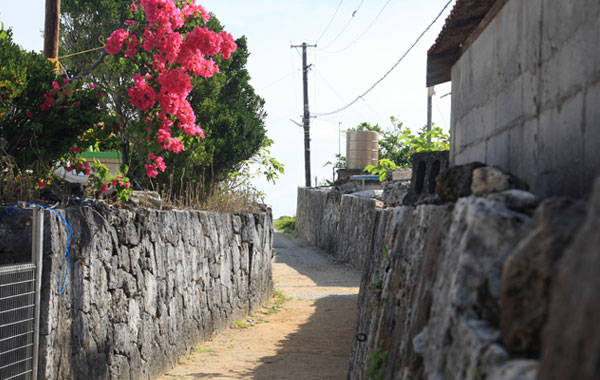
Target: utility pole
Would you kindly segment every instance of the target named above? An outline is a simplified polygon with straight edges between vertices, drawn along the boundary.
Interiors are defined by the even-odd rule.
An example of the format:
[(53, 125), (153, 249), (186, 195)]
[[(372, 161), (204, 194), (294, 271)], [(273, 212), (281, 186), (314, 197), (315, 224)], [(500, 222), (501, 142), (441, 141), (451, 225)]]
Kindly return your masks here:
[(44, 41), (44, 58), (58, 60), (59, 31), (60, 21), (60, 0), (46, 0), (45, 9), (45, 18)]
[(311, 187), (311, 176), (310, 153), (310, 117), (308, 95), (308, 71), (311, 65), (307, 65), (307, 47), (317, 47), (317, 45), (309, 45), (305, 42), (300, 45), (293, 45), (290, 47), (295, 48), (302, 47), (302, 61), (303, 79), (303, 96), (304, 106), (303, 121), (304, 135), (305, 157), (305, 175), (306, 187)]
[[(428, 87), (428, 95), (427, 116), (427, 123), (426, 132), (430, 132), (432, 128), (432, 98), (435, 93), (433, 85), (432, 87)], [(428, 141), (431, 141), (431, 137), (429, 135), (428, 137)]]

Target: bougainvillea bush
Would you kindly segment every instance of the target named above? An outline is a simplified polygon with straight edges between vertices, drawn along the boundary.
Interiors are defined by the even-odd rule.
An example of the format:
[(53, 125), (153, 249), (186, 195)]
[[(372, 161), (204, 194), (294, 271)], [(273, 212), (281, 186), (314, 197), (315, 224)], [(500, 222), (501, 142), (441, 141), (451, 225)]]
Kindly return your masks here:
[(131, 104), (138, 112), (144, 122), (141, 126), (150, 143), (154, 143), (154, 150), (147, 155), (147, 161), (144, 165), (147, 176), (153, 178), (165, 170), (167, 166), (160, 152), (167, 151), (177, 154), (185, 150), (184, 142), (186, 137), (205, 138), (204, 131), (197, 123), (196, 116), (188, 98), (192, 90), (192, 77), (210, 78), (220, 70), (212, 57), (219, 55), (228, 60), (237, 47), (230, 33), (225, 32), (218, 33), (206, 27), (211, 15), (200, 5), (190, 0), (141, 0), (130, 5), (130, 17), (124, 22), (124, 27), (113, 31), (107, 40), (106, 51), (112, 55), (121, 54), (125, 57), (132, 60), (139, 71), (132, 76), (132, 83), (127, 92)]
[[(242, 171), (244, 164), (258, 154), (265, 153), (266, 135), (264, 101), (250, 84), (250, 76), (246, 68), (249, 53), (247, 40), (243, 35), (235, 40), (237, 48), (226, 60), (220, 53), (210, 57), (219, 69), (212, 77), (189, 75), (192, 88), (187, 98), (196, 118), (195, 124), (201, 128), (205, 138), (198, 134), (192, 136), (179, 129), (176, 124), (170, 127), (172, 134), (180, 140), (185, 149), (176, 153), (167, 149), (161, 149), (161, 143), (156, 142), (156, 135), (149, 139), (148, 113), (132, 106), (129, 93), (134, 82), (133, 75), (145, 73), (140, 68), (153, 66), (154, 54), (137, 55), (132, 58), (126, 57), (129, 40), (124, 35), (134, 33), (140, 47), (144, 28), (137, 32), (132, 30), (144, 22), (145, 12), (140, 1), (132, 8), (130, 0), (100, 0), (92, 2), (73, 1), (61, 3), (61, 55), (69, 55), (96, 48), (103, 39), (120, 30), (115, 36), (117, 42), (124, 39), (118, 54), (105, 56), (104, 64), (98, 66), (90, 75), (106, 94), (102, 101), (118, 120), (119, 131), (115, 134), (117, 138), (102, 141), (99, 146), (102, 150), (121, 150), (124, 162), (129, 166), (129, 176), (138, 188), (166, 189), (169, 198), (188, 197), (188, 189), (197, 189), (201, 192), (210, 192), (215, 183), (223, 180), (228, 181), (232, 174)], [(198, 27), (207, 35), (206, 28), (216, 35), (222, 34), (224, 28), (216, 17), (211, 14), (207, 23), (202, 16), (186, 20), (188, 33)], [(72, 55), (62, 60), (64, 66), (75, 74), (84, 70), (98, 58), (96, 54)], [(165, 171), (161, 170), (150, 154), (162, 157)], [(149, 167), (151, 174), (157, 173), (157, 177), (148, 177), (145, 165), (153, 165)], [(145, 107), (146, 98), (141, 98), (140, 107)], [(208, 199), (209, 194), (199, 194), (200, 198)], [(155, 133), (161, 128), (155, 126)]]

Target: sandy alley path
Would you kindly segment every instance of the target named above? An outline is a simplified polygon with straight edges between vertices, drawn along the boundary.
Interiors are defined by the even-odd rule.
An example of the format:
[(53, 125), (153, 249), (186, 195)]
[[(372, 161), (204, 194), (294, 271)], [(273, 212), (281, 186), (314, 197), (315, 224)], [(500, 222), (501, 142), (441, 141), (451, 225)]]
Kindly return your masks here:
[(287, 298), (280, 307), (270, 305), (247, 319), (236, 324), (210, 341), (200, 345), (188, 356), (180, 359), (179, 364), (159, 380), (201, 379), (324, 380), (345, 379), (355, 323), (356, 303), (360, 280), (360, 273), (346, 265), (334, 262), (325, 254), (299, 239), (282, 233), (276, 233), (274, 246), (276, 253), (273, 264), (274, 287)]

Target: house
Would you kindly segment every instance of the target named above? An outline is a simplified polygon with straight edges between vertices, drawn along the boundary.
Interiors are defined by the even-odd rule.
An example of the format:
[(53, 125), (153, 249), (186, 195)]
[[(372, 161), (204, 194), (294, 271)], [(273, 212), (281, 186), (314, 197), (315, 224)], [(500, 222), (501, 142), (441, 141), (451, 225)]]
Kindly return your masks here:
[(497, 166), (526, 180), (533, 192), (541, 196), (564, 195), (579, 197), (588, 194), (594, 179), (600, 175), (600, 0), (458, 0), (435, 43), (428, 52), (427, 87), (452, 80), (452, 100), (450, 165), (457, 165), (478, 161)]

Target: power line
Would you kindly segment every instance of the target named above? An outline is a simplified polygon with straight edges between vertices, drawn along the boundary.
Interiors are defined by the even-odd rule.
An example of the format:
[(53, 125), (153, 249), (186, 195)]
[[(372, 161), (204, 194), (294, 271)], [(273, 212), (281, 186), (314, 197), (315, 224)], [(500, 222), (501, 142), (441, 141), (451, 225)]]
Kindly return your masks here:
[(358, 96), (351, 102), (345, 106), (333, 111), (324, 113), (315, 113), (315, 115), (320, 116), (325, 116), (334, 114), (342, 111), (348, 108), (354, 104), (366, 95), (371, 91), (389, 75), (398, 65), (410, 52), (422, 38), (425, 34), (441, 16), (443, 13), (453, 0), (449, 0), (443, 8), (435, 18), (408, 49), (396, 62), (387, 72), (362, 94)]
[(361, 2), (356, 9), (352, 13), (350, 18), (344, 27), (336, 37), (331, 41), (325, 47), (319, 50), (325, 49), (332, 45), (346, 30), (350, 24), (354, 19), (356, 14), (361, 7), (365, 0), (361, 0)]
[(315, 45), (321, 39), (328, 29), (333, 21), (343, 2), (343, 0), (340, 0), (340, 1), (333, 15), (325, 28), (317, 40), (316, 39)]
[(260, 91), (261, 91), (288, 78), (301, 70), (302, 69), (297, 69), (290, 72), (286, 75), (276, 80), (275, 80), (264, 86), (257, 90)]
[(367, 28), (367, 29), (362, 32), (357, 38), (348, 45), (345, 47), (339, 50), (335, 51), (330, 51), (322, 50), (326, 53), (332, 54), (336, 54), (346, 50), (347, 49), (352, 46), (366, 34), (375, 23), (383, 12), (387, 6), (391, 1), (392, 0), (388, 0), (384, 5), (380, 11)]

